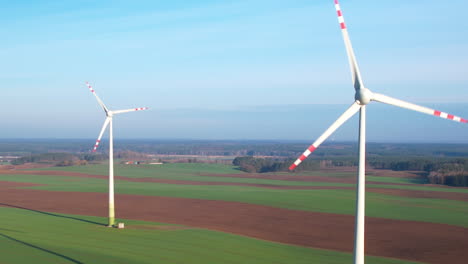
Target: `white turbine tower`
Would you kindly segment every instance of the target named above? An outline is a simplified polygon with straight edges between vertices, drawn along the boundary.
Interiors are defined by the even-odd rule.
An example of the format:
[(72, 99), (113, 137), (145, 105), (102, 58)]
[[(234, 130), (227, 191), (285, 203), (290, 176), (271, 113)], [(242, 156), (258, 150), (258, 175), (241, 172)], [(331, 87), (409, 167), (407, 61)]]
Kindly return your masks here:
[(99, 145), (104, 132), (108, 125), (110, 126), (109, 133), (109, 222), (108, 226), (111, 227), (115, 225), (115, 214), (114, 191), (114, 177), (113, 154), (113, 128), (112, 121), (114, 115), (124, 113), (143, 110), (149, 109), (147, 107), (127, 109), (125, 110), (119, 110), (113, 111), (109, 110), (98, 96), (90, 84), (87, 81), (86, 84), (91, 92), (93, 93), (97, 100), (99, 104), (103, 109), (106, 115), (106, 118), (92, 152), (96, 152), (97, 148)]
[(288, 169), (293, 170), (304, 160), (339, 127), (356, 113), (360, 110), (359, 135), (359, 157), (357, 183), (355, 231), (354, 252), (354, 264), (364, 264), (364, 233), (365, 199), (365, 138), (366, 106), (369, 102), (374, 101), (383, 103), (439, 117), (467, 124), (467, 120), (459, 117), (435, 110), (376, 93), (372, 92), (364, 86), (348, 33), (347, 29), (339, 4), (338, 0), (334, 0), (339, 22), (344, 40), (352, 75), (352, 79), (355, 90), (355, 102), (298, 158)]

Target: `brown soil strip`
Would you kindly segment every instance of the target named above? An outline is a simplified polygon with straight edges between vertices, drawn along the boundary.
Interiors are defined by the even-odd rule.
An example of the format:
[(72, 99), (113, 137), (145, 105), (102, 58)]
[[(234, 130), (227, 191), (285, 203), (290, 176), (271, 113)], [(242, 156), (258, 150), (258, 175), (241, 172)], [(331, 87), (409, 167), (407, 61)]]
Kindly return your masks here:
[[(133, 195), (116, 195), (117, 216), (122, 218), (162, 222), (221, 231), (272, 241), (311, 247), (351, 252), (353, 247), (354, 216), (291, 210), (243, 203), (205, 200)], [(443, 263), (460, 264), (465, 263), (468, 258), (468, 228), (439, 224), (395, 220), (367, 217), (366, 222), (366, 254), (433, 263)], [(17, 206), (42, 211), (86, 215), (107, 216), (107, 194), (101, 193), (57, 192), (6, 188), (0, 192), (0, 206)]]
[(45, 168), (49, 168), (54, 166), (51, 164), (32, 163), (24, 163), (26, 164), (18, 165), (0, 165), (0, 170), (14, 170), (19, 169), (17, 170), (24, 169), (30, 169)]
[(73, 172), (59, 171), (55, 171), (27, 170), (0, 170), (0, 174), (21, 175), (40, 175), (61, 176), (68, 176), (79, 177), (96, 178), (107, 179), (108, 177), (109, 176), (103, 175), (96, 175), (81, 173)]
[(181, 230), (194, 229), (185, 226), (171, 225), (132, 225), (124, 227), (127, 229), (133, 229), (152, 230), (161, 230), (168, 231)]
[(23, 187), (41, 186), (45, 186), (42, 184), (26, 183), (18, 182), (0, 181), (0, 189), (12, 188)]
[(461, 201), (468, 201), (468, 193), (441, 192), (435, 191), (408, 190), (393, 189), (375, 188), (366, 188), (366, 191), (389, 195), (400, 196), (414, 198), (442, 199), (454, 200)]

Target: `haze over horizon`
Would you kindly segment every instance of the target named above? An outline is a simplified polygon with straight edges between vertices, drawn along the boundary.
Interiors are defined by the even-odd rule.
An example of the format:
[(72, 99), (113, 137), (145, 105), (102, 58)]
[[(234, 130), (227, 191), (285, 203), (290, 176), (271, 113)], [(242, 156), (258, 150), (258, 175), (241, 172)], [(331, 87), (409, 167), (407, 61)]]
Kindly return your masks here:
[[(354, 95), (345, 51), (332, 0), (320, 1), (297, 0), (292, 2), (257, 0), (226, 1), (204, 0), (192, 2), (180, 1), (78, 1), (68, 2), (43, 0), (7, 2), (0, 11), (0, 20), (5, 25), (0, 30), (8, 38), (0, 44), (2, 84), (6, 87), (1, 97), (0, 109), (3, 114), (0, 138), (96, 138), (105, 116), (85, 84), (88, 80), (109, 108), (114, 109), (148, 106), (151, 110), (117, 116), (114, 123), (116, 140), (127, 138), (249, 139), (314, 141), (352, 102)], [(365, 85), (376, 92), (468, 118), (468, 24), (464, 13), (468, 8), (468, 1), (455, 0), (448, 3), (434, 0), (421, 2), (399, 0), (387, 2), (340, 0)], [(467, 125), (375, 103), (368, 106), (368, 140), (378, 142), (435, 142), (468, 143)], [(330, 140), (355, 141), (357, 137), (357, 120), (354, 116)]]

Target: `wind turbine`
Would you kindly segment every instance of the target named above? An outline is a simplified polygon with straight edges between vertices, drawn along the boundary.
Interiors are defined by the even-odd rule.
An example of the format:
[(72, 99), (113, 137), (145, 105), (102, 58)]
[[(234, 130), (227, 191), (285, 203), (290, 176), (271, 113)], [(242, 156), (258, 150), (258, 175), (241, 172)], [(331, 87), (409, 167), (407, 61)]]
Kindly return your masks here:
[(354, 264), (364, 264), (364, 239), (365, 193), (365, 147), (366, 105), (372, 101), (383, 103), (447, 119), (467, 124), (468, 120), (450, 114), (414, 104), (373, 92), (364, 86), (346, 26), (338, 0), (334, 0), (335, 6), (345, 45), (350, 66), (355, 93), (355, 101), (315, 142), (306, 149), (303, 153), (288, 169), (293, 170), (325, 141), (334, 131), (355, 114), (360, 111), (359, 130), (359, 155), (356, 203), (354, 255)]
[(115, 224), (115, 215), (114, 192), (114, 177), (113, 154), (113, 128), (112, 121), (114, 115), (124, 113), (149, 109), (147, 107), (135, 108), (123, 110), (119, 110), (113, 111), (109, 110), (102, 101), (97, 95), (95, 91), (87, 81), (86, 84), (90, 91), (92, 92), (99, 104), (103, 109), (106, 115), (106, 118), (92, 152), (96, 152), (99, 145), (104, 132), (109, 124), (109, 134), (109, 221), (108, 226), (112, 228)]

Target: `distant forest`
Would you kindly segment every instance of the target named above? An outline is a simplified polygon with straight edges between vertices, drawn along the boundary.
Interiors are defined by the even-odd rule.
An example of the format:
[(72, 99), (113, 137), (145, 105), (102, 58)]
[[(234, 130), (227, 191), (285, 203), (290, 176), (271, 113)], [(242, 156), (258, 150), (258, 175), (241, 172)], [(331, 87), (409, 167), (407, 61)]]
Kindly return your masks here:
[[(227, 140), (222, 141), (210, 140), (114, 140), (114, 151), (130, 151), (149, 154), (176, 155), (227, 156), (263, 156), (289, 158), (299, 156), (312, 142), (287, 141)], [(96, 139), (0, 139), (0, 155), (26, 155), (55, 152), (74, 153), (90, 153)], [(468, 157), (468, 144), (429, 144), (419, 143), (415, 144), (403, 143), (367, 143), (367, 156), (404, 156), (427, 157)], [(355, 156), (357, 152), (357, 143), (351, 142), (326, 142), (315, 151), (313, 157), (338, 157)], [(107, 140), (103, 140), (99, 148), (99, 153), (105, 153), (109, 150)]]
[[(136, 160), (146, 160), (148, 155), (174, 155), (217, 156), (226, 157), (233, 160), (233, 164), (243, 171), (261, 173), (267, 172), (286, 171), (291, 163), (309, 146), (310, 142), (284, 141), (220, 141), (198, 140), (116, 140), (114, 146), (117, 158)], [(468, 144), (445, 144), (367, 143), (367, 166), (377, 169), (387, 169), (401, 171), (417, 171), (424, 172), (429, 183), (457, 186), (468, 186)], [(30, 162), (52, 162), (58, 166), (83, 165), (89, 162), (99, 162), (107, 159), (108, 144), (103, 140), (97, 155), (90, 152), (95, 140), (75, 139), (68, 140), (38, 139), (36, 140), (0, 140), (0, 156), (19, 156), (20, 158), (13, 160), (12, 164), (20, 164)], [(333, 142), (324, 144), (296, 169), (296, 171), (315, 170), (326, 167), (357, 166), (357, 144), (352, 142)], [(197, 158), (187, 162), (200, 162)]]

